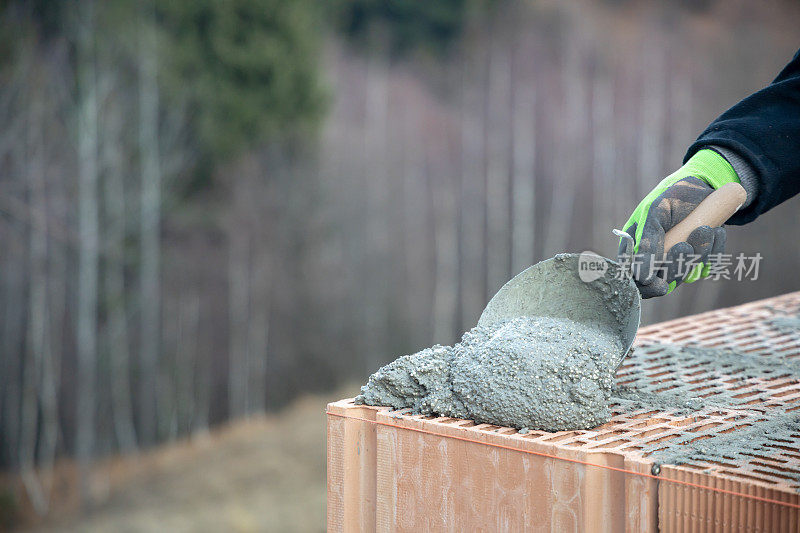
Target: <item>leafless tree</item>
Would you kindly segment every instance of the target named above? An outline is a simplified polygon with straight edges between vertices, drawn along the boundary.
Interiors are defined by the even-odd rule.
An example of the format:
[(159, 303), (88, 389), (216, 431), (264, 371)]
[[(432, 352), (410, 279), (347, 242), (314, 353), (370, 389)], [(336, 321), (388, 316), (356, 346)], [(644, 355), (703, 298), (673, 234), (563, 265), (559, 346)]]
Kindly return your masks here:
[(386, 217), (389, 207), (388, 188), (388, 169), (385, 163), (387, 155), (388, 111), (389, 88), (388, 83), (388, 66), (386, 58), (379, 54), (369, 54), (366, 64), (365, 97), (364, 105), (365, 117), (363, 147), (365, 156), (363, 170), (365, 200), (364, 213), (365, 256), (363, 277), (365, 284), (363, 315), (365, 332), (365, 348), (372, 364), (377, 363), (384, 348), (388, 322), (387, 311), (387, 283), (381, 279), (385, 270), (390, 242), (389, 230)]
[(483, 115), (480, 111), (483, 103), (483, 64), (480, 60), (480, 54), (476, 53), (477, 58), (467, 54), (463, 59), (462, 87), (459, 105), (461, 133), (460, 137), (461, 149), (461, 191), (460, 250), (462, 315), (461, 321), (466, 329), (476, 323), (481, 310), (486, 302), (487, 291), (484, 273), (484, 229), (485, 223), (484, 204), (484, 172)]
[(449, 163), (446, 126), (440, 124), (433, 126), (436, 141), (427, 147), (429, 165), (428, 175), (431, 191), (432, 218), (434, 222), (435, 266), (433, 301), (433, 343), (452, 344), (460, 332), (456, 331), (456, 317), (454, 313), (457, 299), (459, 269), (457, 236), (458, 214), (457, 206), (458, 198), (458, 189)]
[(230, 417), (241, 416), (247, 414), (248, 386), (248, 362), (251, 355), (249, 351), (248, 342), (250, 311), (250, 267), (252, 251), (251, 234), (253, 230), (252, 213), (249, 207), (247, 186), (255, 171), (253, 161), (249, 160), (240, 167), (237, 173), (238, 178), (233, 181), (233, 203), (237, 207), (229, 224), (228, 235), (228, 269), (229, 343), (228, 398)]
[(196, 405), (199, 343), (198, 338), (199, 334), (200, 300), (194, 289), (187, 289), (185, 293), (181, 294), (178, 304), (178, 329), (176, 353), (176, 381), (175, 386), (176, 402), (176, 415), (178, 426), (178, 434), (182, 435), (191, 434), (197, 409)]
[(138, 397), (140, 422), (140, 438), (144, 445), (151, 444), (156, 439), (157, 417), (156, 403), (158, 367), (161, 334), (160, 321), (161, 290), (160, 285), (161, 245), (160, 241), (161, 221), (161, 169), (160, 164), (158, 66), (156, 33), (151, 21), (150, 12), (152, 5), (147, 2), (139, 20), (139, 126), (139, 142), (141, 185), (140, 208), (140, 295), (139, 299), (140, 319), (140, 371)]
[(575, 28), (573, 37), (564, 39), (560, 69), (560, 79), (563, 96), (560, 113), (560, 119), (555, 122), (559, 127), (558, 146), (554, 162), (557, 166), (550, 177), (553, 183), (553, 189), (544, 244), (544, 255), (548, 256), (564, 251), (564, 247), (569, 243), (571, 229), (573, 225), (574, 208), (580, 187), (581, 167), (584, 162), (574, 155), (574, 151), (583, 149), (586, 143), (584, 122), (587, 115), (587, 88), (579, 80), (585, 79), (583, 36), (579, 28)]
[(511, 65), (509, 47), (502, 39), (498, 31), (493, 31), (489, 48), (488, 84), (486, 110), (486, 215), (487, 237), (485, 254), (487, 258), (487, 297), (497, 291), (508, 279), (511, 271), (510, 264), (510, 240), (509, 215), (511, 211), (510, 200), (510, 181), (509, 156), (511, 152), (511, 122), (509, 101), (511, 101)]
[(530, 77), (530, 45), (515, 49), (511, 83), (512, 95), (511, 102), (512, 144), (511, 267), (513, 275), (534, 264), (534, 253), (536, 218), (536, 203), (535, 186), (537, 179), (535, 165), (537, 152), (536, 139), (536, 97), (535, 80)]
[(615, 185), (616, 161), (615, 152), (613, 80), (602, 70), (594, 75), (592, 87), (592, 144), (593, 148), (592, 167), (593, 200), (594, 216), (592, 223), (595, 251), (602, 254), (608, 250), (615, 251), (611, 230), (621, 225), (624, 221), (615, 220), (613, 209), (615, 195), (617, 191)]
[(88, 498), (90, 494), (88, 473), (93, 454), (95, 439), (98, 290), (98, 147), (96, 57), (94, 22), (94, 4), (87, 1), (81, 5), (80, 20), (78, 24), (78, 63), (79, 81), (78, 126), (77, 130), (79, 154), (78, 160), (79, 228), (77, 334), (78, 367), (77, 372), (76, 453), (81, 471), (83, 496)]
[(137, 448), (137, 438), (134, 425), (129, 366), (130, 360), (128, 321), (128, 296), (125, 289), (125, 244), (127, 233), (125, 171), (126, 167), (123, 149), (126, 145), (123, 128), (125, 115), (129, 110), (125, 104), (128, 99), (112, 70), (105, 70), (101, 85), (107, 88), (106, 106), (101, 122), (103, 133), (101, 144), (101, 158), (103, 162), (103, 207), (104, 249), (103, 290), (106, 303), (107, 323), (105, 333), (105, 347), (110, 363), (110, 382), (114, 431), (120, 449), (129, 453)]
[(259, 245), (251, 257), (252, 262), (249, 273), (251, 292), (251, 306), (247, 341), (249, 358), (248, 364), (247, 383), (248, 396), (247, 403), (249, 414), (261, 413), (265, 410), (266, 395), (267, 369), (270, 326), (270, 315), (272, 303), (272, 287), (273, 275), (271, 263), (272, 257), (270, 243), (264, 231), (268, 224), (264, 224), (259, 227)]
[[(31, 218), (29, 233), (29, 256), (30, 273), (26, 352), (23, 368), (22, 388), (21, 432), (19, 446), (19, 461), (25, 486), (36, 511), (42, 515), (47, 509), (47, 496), (35, 471), (35, 457), (37, 430), (39, 423), (39, 392), (44, 384), (42, 378), (44, 362), (51, 357), (49, 350), (50, 346), (47, 301), (47, 243), (46, 187), (44, 143), (42, 137), (44, 130), (44, 99), (38, 95), (27, 93), (26, 148), (26, 172), (24, 177), (27, 184)], [(35, 87), (42, 87), (41, 70), (34, 68), (31, 83)]]

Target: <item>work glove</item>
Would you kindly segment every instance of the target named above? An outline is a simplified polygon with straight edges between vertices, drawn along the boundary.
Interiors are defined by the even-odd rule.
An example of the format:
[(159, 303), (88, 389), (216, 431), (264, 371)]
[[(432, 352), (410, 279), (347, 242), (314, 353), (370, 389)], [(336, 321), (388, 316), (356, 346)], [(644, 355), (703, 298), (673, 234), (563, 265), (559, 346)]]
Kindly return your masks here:
[[(686, 241), (675, 244), (667, 253), (664, 263), (659, 263), (664, 254), (665, 233), (689, 215), (700, 203), (716, 189), (729, 182), (740, 183), (736, 173), (724, 157), (711, 149), (702, 149), (691, 157), (684, 166), (661, 181), (639, 204), (625, 225), (624, 230), (634, 238), (632, 276), (643, 298), (662, 296), (671, 292), (683, 281), (692, 282), (709, 274), (708, 256), (724, 252), (726, 238), (725, 227), (700, 226), (691, 233)], [(630, 241), (622, 238), (617, 256), (624, 265), (630, 261)]]

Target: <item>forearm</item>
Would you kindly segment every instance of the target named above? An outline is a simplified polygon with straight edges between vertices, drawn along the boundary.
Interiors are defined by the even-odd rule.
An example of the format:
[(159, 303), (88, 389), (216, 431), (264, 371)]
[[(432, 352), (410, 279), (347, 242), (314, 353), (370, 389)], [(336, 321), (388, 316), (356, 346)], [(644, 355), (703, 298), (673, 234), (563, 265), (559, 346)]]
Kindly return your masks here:
[(743, 224), (751, 221), (761, 214), (800, 192), (800, 52), (798, 52), (771, 85), (743, 100), (724, 113), (707, 128), (689, 148), (685, 161), (702, 148), (711, 148), (725, 157), (734, 168), (748, 194), (746, 206), (729, 221), (733, 224)]

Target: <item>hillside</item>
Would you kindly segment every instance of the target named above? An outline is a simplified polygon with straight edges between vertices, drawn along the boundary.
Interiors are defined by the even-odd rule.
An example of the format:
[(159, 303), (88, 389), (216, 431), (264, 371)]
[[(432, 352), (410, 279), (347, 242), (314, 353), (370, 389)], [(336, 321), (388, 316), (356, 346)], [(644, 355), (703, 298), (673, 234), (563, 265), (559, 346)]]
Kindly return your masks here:
[[(336, 395), (330, 397), (306, 396), (293, 403), (290, 407), (273, 416), (257, 417), (231, 424), (205, 436), (160, 447), (137, 458), (118, 458), (100, 462), (94, 473), (92, 486), (99, 502), (82, 513), (67, 501), (53, 502), (66, 508), (47, 522), (22, 529), (37, 531), (255, 531), (323, 531), (325, 512), (325, 404)], [(338, 395), (350, 394), (354, 390), (346, 390)], [(70, 470), (66, 464), (61, 466), (62, 471)]]

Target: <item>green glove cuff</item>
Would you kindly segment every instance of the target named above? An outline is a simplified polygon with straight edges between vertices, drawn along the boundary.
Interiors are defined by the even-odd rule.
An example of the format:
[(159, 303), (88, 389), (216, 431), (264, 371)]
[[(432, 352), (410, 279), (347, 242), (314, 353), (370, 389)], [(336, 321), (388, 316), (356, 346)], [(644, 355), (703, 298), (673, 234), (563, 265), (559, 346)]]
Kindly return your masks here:
[(657, 198), (669, 187), (682, 179), (689, 177), (695, 177), (704, 181), (716, 190), (723, 185), (730, 182), (741, 183), (733, 168), (723, 156), (710, 149), (702, 149), (696, 153), (679, 169), (662, 180), (639, 204), (623, 228), (628, 229), (633, 223), (637, 223), (636, 234), (633, 236), (635, 240), (634, 253), (638, 253), (638, 249), (648, 214), (653, 201)]
[(716, 189), (728, 183), (741, 183), (731, 164), (721, 155), (715, 151), (710, 149), (703, 149), (694, 154), (686, 163), (686, 164), (669, 177), (683, 173), (675, 181), (691, 176), (701, 179)]

